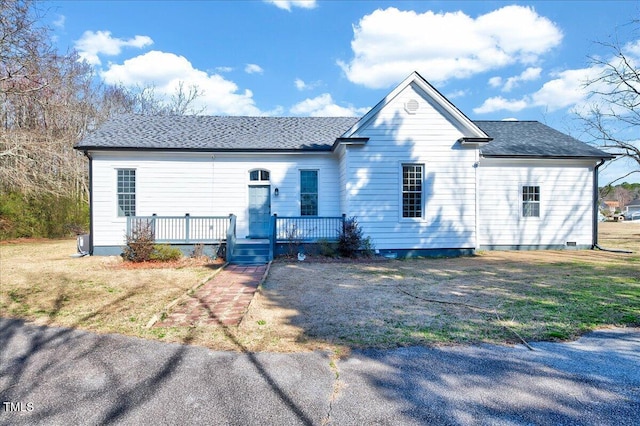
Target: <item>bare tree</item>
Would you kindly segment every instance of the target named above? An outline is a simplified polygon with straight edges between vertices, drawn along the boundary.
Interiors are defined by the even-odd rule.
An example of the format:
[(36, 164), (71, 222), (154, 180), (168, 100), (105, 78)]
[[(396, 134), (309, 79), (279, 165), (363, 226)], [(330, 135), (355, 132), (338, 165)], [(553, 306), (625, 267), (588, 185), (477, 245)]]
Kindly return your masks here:
[(170, 115), (195, 115), (202, 114), (205, 109), (204, 107), (196, 108), (194, 104), (204, 93), (197, 85), (193, 84), (186, 89), (185, 89), (183, 80), (179, 84), (171, 98), (169, 105), (167, 105), (167, 113)]
[[(580, 117), (584, 123), (586, 132), (598, 146), (617, 156), (618, 160), (628, 159), (634, 164), (633, 171), (615, 180), (619, 180), (634, 173), (640, 173), (640, 71), (638, 67), (640, 59), (637, 43), (622, 43), (618, 41), (597, 43), (610, 53), (611, 57), (590, 57), (592, 67), (599, 70), (598, 74), (586, 82), (585, 87), (589, 90), (591, 103), (589, 110), (581, 113)], [(637, 26), (637, 21), (632, 24)]]
[(47, 38), (47, 29), (36, 24), (39, 17), (38, 9), (34, 7), (33, 0), (0, 0), (0, 93), (25, 93), (39, 90), (47, 84), (38, 71), (37, 59), (49, 55), (52, 50)]
[[(79, 208), (88, 204), (88, 171), (86, 158), (72, 147), (89, 132), (98, 127), (108, 118), (118, 113), (136, 113), (158, 115), (180, 115), (198, 113), (193, 106), (201, 93), (195, 85), (185, 89), (181, 83), (172, 97), (168, 99), (156, 95), (153, 87), (131, 90), (122, 86), (108, 86), (98, 82), (93, 67), (80, 59), (76, 52), (59, 53), (50, 46), (50, 29), (41, 24), (42, 17), (37, 7), (39, 3), (31, 0), (0, 0), (0, 197), (12, 197), (17, 195), (40, 208), (44, 199), (58, 200), (60, 206), (48, 205), (55, 213), (71, 205)], [(3, 217), (0, 204), (0, 236), (9, 221)]]

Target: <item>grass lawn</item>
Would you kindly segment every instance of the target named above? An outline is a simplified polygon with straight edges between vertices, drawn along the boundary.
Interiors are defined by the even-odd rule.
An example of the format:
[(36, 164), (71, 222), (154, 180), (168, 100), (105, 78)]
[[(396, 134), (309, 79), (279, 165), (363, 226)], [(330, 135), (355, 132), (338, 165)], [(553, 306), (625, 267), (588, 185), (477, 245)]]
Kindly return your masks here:
[(201, 327), (145, 328), (146, 323), (167, 304), (210, 276), (219, 265), (205, 265), (192, 262), (163, 269), (126, 269), (117, 259), (101, 257), (69, 258), (75, 250), (74, 241), (50, 241), (33, 243), (3, 243), (0, 247), (0, 315), (27, 319), (42, 324), (69, 326), (101, 332), (113, 332), (168, 341), (187, 342), (217, 349), (291, 351), (325, 348), (344, 350), (356, 347), (390, 347), (415, 344), (518, 343), (522, 337), (525, 341), (570, 339), (595, 328), (613, 326), (640, 326), (640, 223), (602, 223), (600, 245), (604, 247), (633, 250), (633, 254), (592, 251), (483, 252), (467, 258), (398, 260), (361, 263), (275, 261), (261, 291), (257, 293), (241, 326), (228, 329), (211, 326)]

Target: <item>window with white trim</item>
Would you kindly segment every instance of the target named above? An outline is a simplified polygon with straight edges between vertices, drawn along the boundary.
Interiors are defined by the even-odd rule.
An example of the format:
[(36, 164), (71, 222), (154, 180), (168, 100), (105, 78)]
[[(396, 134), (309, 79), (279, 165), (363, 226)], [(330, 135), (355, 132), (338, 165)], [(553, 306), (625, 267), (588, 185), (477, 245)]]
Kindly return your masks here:
[(423, 215), (423, 189), (424, 165), (420, 164), (402, 164), (402, 218), (421, 218)]
[(300, 216), (318, 216), (318, 170), (300, 170)]
[(540, 217), (540, 186), (522, 186), (522, 217)]
[(129, 216), (135, 216), (136, 212), (136, 205), (135, 198), (136, 186), (135, 179), (136, 169), (117, 169), (117, 192), (118, 212), (118, 216), (122, 217)]
[(270, 172), (267, 170), (262, 169), (258, 169), (256, 170), (251, 170), (249, 173), (249, 178), (251, 182), (262, 182), (269, 181), (270, 179)]

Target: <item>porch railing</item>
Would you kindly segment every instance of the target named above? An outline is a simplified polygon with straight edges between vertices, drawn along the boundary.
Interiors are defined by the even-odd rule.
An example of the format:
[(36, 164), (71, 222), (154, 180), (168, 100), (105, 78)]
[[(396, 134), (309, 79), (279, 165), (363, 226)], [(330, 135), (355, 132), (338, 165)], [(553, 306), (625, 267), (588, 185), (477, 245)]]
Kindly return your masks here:
[(223, 241), (227, 239), (231, 220), (231, 216), (191, 216), (187, 214), (184, 216), (159, 216), (155, 214), (151, 216), (131, 216), (127, 217), (127, 235), (131, 235), (132, 231), (136, 230), (143, 226), (149, 226), (157, 243), (182, 243), (186, 244), (199, 243), (215, 243)]
[(288, 217), (281, 217), (274, 215), (272, 221), (273, 242), (299, 241), (300, 242), (315, 242), (319, 240), (337, 241), (341, 232), (344, 228), (345, 219), (345, 215), (338, 217), (318, 217), (310, 216)]

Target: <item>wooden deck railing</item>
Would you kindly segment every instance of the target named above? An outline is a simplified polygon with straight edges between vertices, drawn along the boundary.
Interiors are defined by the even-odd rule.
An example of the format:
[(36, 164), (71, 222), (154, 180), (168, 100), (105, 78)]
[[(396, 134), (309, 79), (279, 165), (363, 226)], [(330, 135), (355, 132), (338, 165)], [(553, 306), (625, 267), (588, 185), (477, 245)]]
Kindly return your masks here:
[(232, 215), (228, 216), (191, 216), (187, 214), (184, 216), (160, 216), (156, 215), (148, 216), (133, 216), (127, 217), (127, 235), (131, 235), (132, 231), (138, 229), (143, 226), (149, 226), (157, 243), (182, 243), (186, 244), (201, 243), (217, 243), (227, 239), (231, 220)]
[(345, 215), (338, 217), (320, 217), (310, 216), (288, 217), (282, 217), (274, 215), (272, 220), (273, 236), (272, 240), (280, 242), (288, 241), (313, 242), (320, 240), (337, 241), (343, 229), (345, 220)]

